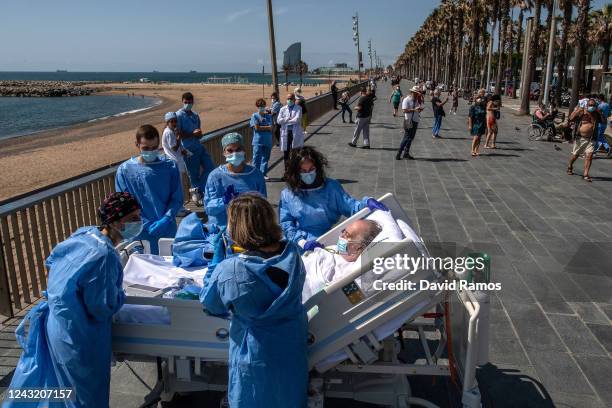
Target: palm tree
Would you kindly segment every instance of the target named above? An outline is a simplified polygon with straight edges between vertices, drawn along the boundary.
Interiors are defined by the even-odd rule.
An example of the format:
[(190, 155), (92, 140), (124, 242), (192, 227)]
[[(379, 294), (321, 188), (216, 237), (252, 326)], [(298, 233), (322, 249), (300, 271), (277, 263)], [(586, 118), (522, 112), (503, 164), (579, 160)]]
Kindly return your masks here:
[(557, 87), (557, 91), (555, 95), (555, 102), (557, 106), (561, 106), (561, 87), (563, 87), (566, 81), (568, 60), (567, 55), (567, 48), (571, 22), (573, 9), (573, 5), (572, 0), (560, 0), (560, 7), (563, 11), (562, 26), (561, 30), (562, 30), (559, 48), (559, 55), (557, 67), (558, 76)]
[(518, 67), (518, 63), (523, 59), (521, 46), (522, 30), (524, 17), (524, 13), (527, 11), (531, 12), (534, 6), (533, 1), (531, 0), (515, 0), (515, 5), (519, 7), (519, 12), (517, 20), (516, 50), (516, 54), (520, 57), (520, 61), (517, 60), (517, 66), (513, 66), (512, 70), (513, 80), (513, 98), (516, 98), (516, 85), (515, 80)]
[(285, 79), (286, 89), (287, 91), (289, 87), (288, 76), (289, 74), (292, 70), (292, 66), (288, 64), (283, 64), (282, 69), (285, 75)]
[(300, 86), (304, 85), (303, 84), (303, 75), (308, 72), (308, 66), (304, 61), (300, 60), (296, 63), (296, 69), (299, 75), (300, 81)]
[[(545, 7), (546, 5), (547, 10), (546, 29), (540, 32), (541, 38), (537, 41), (541, 44), (547, 44), (544, 51), (547, 52), (548, 48), (548, 42), (550, 30), (553, 23), (553, 10), (554, 0), (543, 0)], [(540, 82), (540, 91), (539, 95), (538, 102), (542, 102), (544, 95), (546, 75), (544, 69), (545, 65), (543, 62), (542, 67)]]
[(578, 94), (583, 74), (584, 66), (585, 47), (587, 32), (589, 25), (588, 15), (590, 6), (591, 0), (578, 0), (578, 13), (575, 26), (575, 59), (572, 79), (571, 98), (569, 106), (569, 111), (572, 112), (578, 101)]
[(529, 100), (530, 86), (536, 66), (536, 62), (538, 55), (538, 43), (540, 32), (540, 23), (541, 11), (543, 0), (535, 0), (535, 10), (534, 27), (531, 36), (531, 41), (529, 45), (529, 53), (528, 64), (526, 68), (527, 72), (523, 76), (526, 82), (521, 84), (521, 106), (520, 104), (519, 114), (529, 115)]
[(591, 18), (591, 28), (589, 31), (591, 34), (590, 41), (594, 46), (603, 47), (602, 60), (602, 72), (607, 72), (609, 68), (609, 63), (610, 49), (612, 38), (612, 4), (607, 4), (600, 10), (592, 11)]
[(503, 59), (505, 46), (507, 39), (506, 37), (508, 30), (510, 19), (509, 13), (510, 9), (510, 0), (502, 0), (500, 6), (500, 21), (498, 37), (499, 38), (498, 49), (498, 60), (497, 73), (495, 83), (495, 93), (499, 95), (501, 90), (502, 75), (504, 70)]

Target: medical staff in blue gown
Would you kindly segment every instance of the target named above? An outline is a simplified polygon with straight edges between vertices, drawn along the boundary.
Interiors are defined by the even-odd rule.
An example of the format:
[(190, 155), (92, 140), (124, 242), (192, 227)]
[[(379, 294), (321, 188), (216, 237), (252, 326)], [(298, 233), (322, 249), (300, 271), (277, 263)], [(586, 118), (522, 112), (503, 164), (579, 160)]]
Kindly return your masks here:
[(296, 242), (306, 250), (311, 250), (317, 246), (322, 246), (315, 240), (329, 230), (340, 220), (341, 216), (349, 217), (364, 208), (388, 210), (383, 204), (372, 198), (366, 196), (361, 200), (357, 200), (347, 194), (341, 185), (337, 180), (325, 176), (325, 169), (328, 160), (313, 147), (305, 146), (292, 153), (286, 173), (286, 181), (287, 187), (282, 191), (279, 204), (280, 222), (286, 238), (291, 241)]
[(218, 264), (201, 293), (200, 299), (207, 313), (226, 316), (231, 311), (228, 396), (231, 408), (306, 408), (308, 375), (307, 360), (307, 316), (301, 301), (301, 295), (305, 278), (305, 271), (300, 256), (300, 250), (294, 243), (282, 240), (282, 233), (270, 204), (258, 194), (248, 193), (233, 200), (228, 209), (228, 232), (235, 244), (243, 248), (245, 252), (227, 259)]
[[(109, 408), (109, 398), (111, 351), (111, 317), (123, 304), (125, 296), (122, 287), (123, 274), (119, 256), (115, 248), (120, 241), (134, 237), (142, 227), (138, 202), (128, 193), (112, 193), (102, 204), (98, 212), (103, 225), (80, 228), (65, 241), (56, 246), (46, 261), (46, 266), (49, 272), (46, 299), (39, 302), (28, 314), (16, 330), (16, 336), (23, 350), (9, 388), (15, 390), (27, 388), (45, 388), (56, 387), (73, 390), (72, 399), (65, 401), (41, 401), (25, 403), (5, 400), (2, 408), (23, 407), (62, 407)], [(25, 334), (25, 324), (29, 322), (29, 332)]]
[(183, 107), (176, 112), (177, 118), (177, 129), (181, 134), (182, 146), (190, 152), (184, 159), (190, 179), (192, 198), (194, 202), (201, 206), (201, 202), (202, 196), (208, 176), (215, 166), (209, 154), (200, 141), (202, 135), (201, 120), (198, 114), (192, 110), (194, 102), (194, 98), (192, 92), (185, 92), (182, 96)]
[(115, 191), (123, 191), (131, 193), (138, 201), (142, 208), (143, 230), (136, 239), (149, 241), (151, 246), (151, 253), (158, 254), (158, 239), (163, 238), (173, 238), (177, 232), (176, 215), (183, 206), (183, 200), (181, 178), (176, 162), (159, 155), (159, 145), (160, 141), (158, 129), (151, 125), (143, 125), (136, 132), (136, 144), (140, 151), (140, 155), (132, 158), (121, 164), (117, 171), (115, 179)]
[(247, 164), (243, 140), (242, 136), (237, 133), (228, 133), (223, 137), (221, 142), (226, 163), (221, 165), (211, 172), (207, 181), (204, 202), (209, 223), (215, 224), (221, 227), (227, 224), (226, 208), (232, 199), (245, 192), (257, 192), (266, 198), (267, 194), (264, 177), (260, 170)]

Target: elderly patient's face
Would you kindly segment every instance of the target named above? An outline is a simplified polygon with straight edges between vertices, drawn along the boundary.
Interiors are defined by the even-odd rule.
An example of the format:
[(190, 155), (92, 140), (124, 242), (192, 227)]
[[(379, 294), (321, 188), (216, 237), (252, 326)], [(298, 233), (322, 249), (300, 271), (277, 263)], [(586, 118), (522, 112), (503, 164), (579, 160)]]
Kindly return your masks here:
[(347, 250), (348, 253), (340, 255), (348, 262), (355, 262), (369, 243), (364, 241), (364, 236), (365, 238), (368, 234), (371, 227), (366, 220), (358, 220), (345, 227), (340, 236), (348, 241)]

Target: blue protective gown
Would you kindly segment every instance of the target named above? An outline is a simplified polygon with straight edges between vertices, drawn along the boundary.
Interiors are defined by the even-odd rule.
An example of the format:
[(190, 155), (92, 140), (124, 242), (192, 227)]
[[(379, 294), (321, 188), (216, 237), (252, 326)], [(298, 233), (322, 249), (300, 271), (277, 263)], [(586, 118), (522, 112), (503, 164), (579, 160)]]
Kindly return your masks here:
[[(301, 294), (305, 278), (305, 271), (298, 248), (295, 244), (288, 242), (282, 253), (269, 259), (241, 254), (227, 259), (219, 263), (200, 295), (200, 300), (209, 313), (223, 316), (231, 310), (228, 391), (230, 406), (234, 408), (277, 408), (285, 407), (300, 408), (306, 406), (308, 374), (307, 361), (307, 336), (308, 326), (306, 313), (301, 301)], [(265, 271), (272, 266), (289, 274), (287, 287), (283, 290), (270, 280)]]
[[(152, 254), (158, 254), (158, 239), (163, 238), (173, 238), (177, 230), (175, 219), (178, 211), (183, 207), (183, 198), (180, 174), (175, 161), (166, 158), (162, 158), (152, 163), (141, 163), (138, 157), (133, 157), (120, 165), (117, 171), (115, 179), (115, 191), (131, 193), (141, 205), (141, 216), (143, 223), (143, 230), (134, 240), (146, 240), (150, 242)], [(169, 217), (170, 221), (166, 229), (151, 235), (148, 231), (148, 227), (153, 223), (163, 218), (165, 216)]]
[(227, 222), (226, 206), (223, 200), (224, 193), (229, 186), (233, 185), (236, 192), (240, 194), (247, 192), (259, 192), (263, 197), (267, 197), (267, 193), (265, 181), (261, 172), (252, 166), (244, 164), (243, 173), (232, 173), (227, 169), (227, 165), (224, 163), (211, 172), (207, 181), (204, 199), (204, 203), (209, 222), (221, 226), (225, 226)]
[(280, 222), (285, 235), (286, 239), (295, 242), (302, 240), (315, 240), (329, 230), (340, 220), (341, 216), (349, 217), (365, 207), (368, 197), (364, 197), (360, 202), (347, 194), (339, 182), (328, 177), (320, 187), (302, 190), (296, 193), (287, 188), (282, 191), (279, 204)]
[[(95, 227), (82, 227), (66, 240), (55, 247), (46, 262), (49, 273), (46, 301), (42, 301), (31, 311), (16, 331), (17, 338), (24, 350), (16, 369), (10, 387), (14, 389), (30, 387), (46, 388), (50, 387), (73, 388), (76, 399), (63, 403), (34, 402), (27, 404), (13, 404), (5, 401), (3, 407), (66, 407), (109, 408), (109, 396), (111, 352), (111, 317), (123, 305), (125, 296), (122, 287), (123, 273), (119, 257), (110, 240)], [(27, 338), (24, 333), (25, 320), (31, 322)]]
[(176, 111), (177, 119), (177, 129), (187, 136), (182, 139), (182, 146), (191, 152), (191, 155), (185, 156), (184, 159), (189, 176), (190, 182), (192, 188), (198, 188), (203, 192), (209, 174), (215, 167), (213, 161), (208, 152), (200, 141), (201, 137), (195, 137), (191, 136), (196, 129), (201, 129), (201, 121), (199, 115), (193, 111), (188, 112), (183, 109)]
[(208, 265), (211, 257), (206, 257), (205, 254), (213, 254), (215, 249), (214, 245), (215, 239), (220, 230), (215, 224), (204, 224), (196, 213), (192, 213), (183, 219), (179, 226), (172, 246), (173, 258), (173, 265), (180, 267), (191, 267)]

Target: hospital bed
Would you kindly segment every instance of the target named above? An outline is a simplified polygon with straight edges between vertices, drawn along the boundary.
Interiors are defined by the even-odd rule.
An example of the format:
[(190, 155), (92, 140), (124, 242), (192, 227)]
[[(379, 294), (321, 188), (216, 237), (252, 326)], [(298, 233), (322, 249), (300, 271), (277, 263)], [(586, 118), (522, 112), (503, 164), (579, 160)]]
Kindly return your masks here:
[[(374, 259), (402, 253), (427, 255), (425, 245), (408, 236), (398, 241), (370, 246), (355, 264), (354, 270), (320, 290), (305, 302), (309, 320), (309, 364), (311, 375), (309, 407), (323, 407), (325, 397), (346, 398), (393, 407), (436, 406), (411, 395), (408, 375), (450, 376), (460, 386), (464, 407), (480, 407), (480, 396), (475, 376), (476, 367), (488, 361), (488, 295), (469, 291), (395, 290), (366, 291), (364, 282), (371, 271)], [(227, 384), (227, 364), (229, 340), (229, 320), (204, 314), (198, 300), (163, 299), (158, 288), (141, 285), (131, 285), (126, 288), (128, 307), (145, 308), (147, 315), (160, 315), (159, 321), (137, 322), (119, 318), (113, 325), (113, 350), (118, 360), (157, 361), (159, 381), (153, 391), (146, 397), (143, 406), (153, 406), (159, 400), (170, 401), (174, 394), (197, 391), (225, 391)], [(389, 269), (381, 276), (388, 281), (399, 281), (403, 278), (414, 280), (424, 279), (433, 282), (442, 282), (447, 278), (436, 270), (423, 270), (411, 275), (404, 271)], [(423, 358), (410, 363), (400, 362), (397, 357), (402, 345), (402, 336), (411, 335), (422, 350)], [(326, 246), (335, 243), (343, 228), (354, 220), (368, 217), (371, 210), (363, 209), (318, 239)], [(392, 194), (387, 194), (380, 199), (390, 210), (394, 218), (408, 222), (408, 217)], [(161, 254), (170, 255), (171, 242), (160, 243)], [(437, 349), (431, 350), (429, 346), (433, 338), (437, 340)]]

